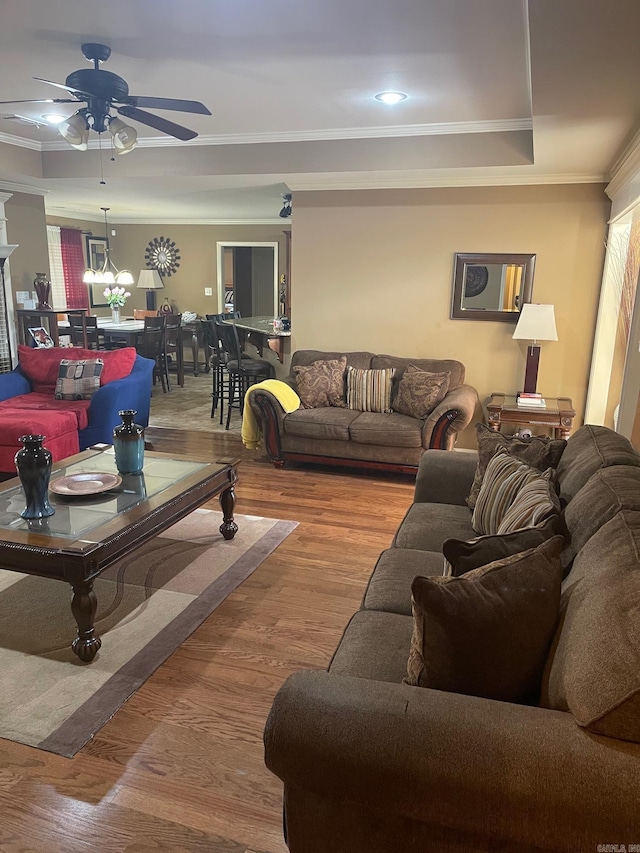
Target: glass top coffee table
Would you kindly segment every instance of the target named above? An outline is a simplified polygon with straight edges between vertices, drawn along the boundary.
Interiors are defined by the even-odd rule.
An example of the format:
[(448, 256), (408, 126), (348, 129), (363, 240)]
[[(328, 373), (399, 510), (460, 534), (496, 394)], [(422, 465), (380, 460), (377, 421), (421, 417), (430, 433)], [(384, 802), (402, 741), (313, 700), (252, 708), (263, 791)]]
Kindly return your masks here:
[[(224, 519), (219, 529), (225, 539), (232, 539), (238, 529), (233, 517), (238, 459), (224, 458), (213, 462), (185, 456), (145, 451), (144, 470), (141, 475), (121, 475), (122, 482), (107, 491), (69, 497), (49, 491), (49, 501), (56, 511), (52, 517), (35, 521), (26, 521), (19, 516), (25, 505), (24, 493), (18, 478), (0, 484), (0, 568), (27, 574), (67, 581), (73, 589), (71, 608), (78, 627), (78, 635), (72, 644), (73, 651), (82, 661), (91, 662), (99, 649), (102, 641), (95, 635), (94, 621), (97, 603), (93, 582), (102, 571), (187, 515), (213, 497), (218, 495)], [(92, 473), (117, 474), (113, 448), (104, 444), (54, 464), (49, 487), (61, 478)]]

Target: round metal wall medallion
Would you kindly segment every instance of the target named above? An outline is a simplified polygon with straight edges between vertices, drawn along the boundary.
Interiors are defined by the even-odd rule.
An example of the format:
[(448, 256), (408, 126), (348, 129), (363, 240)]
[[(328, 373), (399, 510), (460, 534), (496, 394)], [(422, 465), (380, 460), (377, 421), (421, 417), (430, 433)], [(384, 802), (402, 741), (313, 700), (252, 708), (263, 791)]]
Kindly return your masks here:
[(145, 251), (145, 262), (147, 266), (158, 271), (161, 276), (171, 276), (177, 269), (180, 265), (180, 261), (181, 257), (176, 243), (168, 238), (162, 236), (151, 239)]

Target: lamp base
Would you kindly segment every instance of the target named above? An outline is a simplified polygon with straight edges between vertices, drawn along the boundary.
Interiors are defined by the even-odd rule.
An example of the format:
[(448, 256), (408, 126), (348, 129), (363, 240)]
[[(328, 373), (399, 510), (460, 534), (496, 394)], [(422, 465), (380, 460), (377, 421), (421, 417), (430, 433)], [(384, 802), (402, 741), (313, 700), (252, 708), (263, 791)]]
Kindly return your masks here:
[(156, 299), (154, 290), (146, 290), (146, 310), (156, 310)]
[(540, 349), (539, 345), (534, 344), (528, 346), (527, 352), (525, 373), (524, 390), (524, 394), (535, 394), (536, 392), (538, 369), (539, 363)]

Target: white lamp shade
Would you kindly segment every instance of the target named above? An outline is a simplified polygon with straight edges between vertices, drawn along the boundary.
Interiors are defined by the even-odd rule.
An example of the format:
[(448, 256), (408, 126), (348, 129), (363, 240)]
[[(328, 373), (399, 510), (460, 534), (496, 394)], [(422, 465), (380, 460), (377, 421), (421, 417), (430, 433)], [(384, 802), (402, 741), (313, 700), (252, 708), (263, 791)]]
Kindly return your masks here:
[(553, 304), (524, 303), (513, 335), (513, 339), (521, 339), (533, 341), (557, 341), (558, 339), (555, 321), (554, 308)]
[(4, 245), (0, 245), (0, 259), (6, 260), (16, 248), (18, 248), (19, 244), (6, 244)]
[(163, 289), (164, 285), (162, 279), (156, 269), (145, 269), (140, 271), (137, 288), (149, 290)]
[(91, 284), (96, 282), (96, 272), (92, 269), (87, 268), (84, 272), (83, 277), (83, 283)]

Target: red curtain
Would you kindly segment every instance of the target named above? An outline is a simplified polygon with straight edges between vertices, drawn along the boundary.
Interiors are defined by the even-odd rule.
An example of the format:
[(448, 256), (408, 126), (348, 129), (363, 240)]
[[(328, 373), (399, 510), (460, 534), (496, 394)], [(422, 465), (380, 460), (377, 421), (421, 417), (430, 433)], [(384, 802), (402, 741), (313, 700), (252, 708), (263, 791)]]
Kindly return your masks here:
[(64, 276), (67, 308), (89, 308), (88, 293), (87, 286), (82, 281), (85, 265), (82, 247), (82, 236), (80, 232), (74, 229), (62, 228), (60, 230), (62, 261)]

